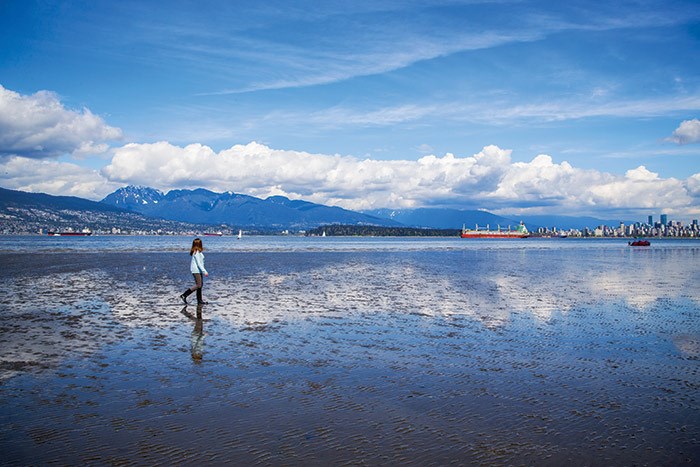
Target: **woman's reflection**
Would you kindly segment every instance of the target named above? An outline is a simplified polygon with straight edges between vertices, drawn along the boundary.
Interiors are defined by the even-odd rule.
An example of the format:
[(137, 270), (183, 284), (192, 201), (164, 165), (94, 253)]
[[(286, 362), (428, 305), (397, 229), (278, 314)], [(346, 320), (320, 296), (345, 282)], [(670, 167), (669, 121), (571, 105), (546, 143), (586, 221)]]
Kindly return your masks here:
[(188, 311), (186, 305), (182, 310), (183, 314), (195, 322), (195, 324), (191, 334), (191, 357), (195, 363), (201, 363), (203, 355), (204, 339), (202, 312), (202, 304), (198, 304), (196, 308), (196, 316), (194, 316)]

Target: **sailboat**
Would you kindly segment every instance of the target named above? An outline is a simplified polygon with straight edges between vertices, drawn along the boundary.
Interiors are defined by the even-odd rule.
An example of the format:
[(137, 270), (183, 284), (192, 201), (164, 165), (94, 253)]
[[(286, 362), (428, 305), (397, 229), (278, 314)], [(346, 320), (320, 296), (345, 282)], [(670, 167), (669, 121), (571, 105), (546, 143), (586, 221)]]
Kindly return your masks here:
[(237, 237), (237, 239), (240, 239), (238, 240), (242, 239), (242, 230), (239, 230)]

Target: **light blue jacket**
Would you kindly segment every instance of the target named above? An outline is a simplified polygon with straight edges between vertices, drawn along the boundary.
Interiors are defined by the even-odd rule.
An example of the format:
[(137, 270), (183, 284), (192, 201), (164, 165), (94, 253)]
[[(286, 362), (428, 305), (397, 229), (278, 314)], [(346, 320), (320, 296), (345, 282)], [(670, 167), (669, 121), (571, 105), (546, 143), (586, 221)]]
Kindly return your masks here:
[(198, 251), (192, 255), (191, 264), (191, 272), (196, 275), (197, 273), (202, 274), (208, 275), (208, 273), (204, 266), (204, 256), (202, 252)]

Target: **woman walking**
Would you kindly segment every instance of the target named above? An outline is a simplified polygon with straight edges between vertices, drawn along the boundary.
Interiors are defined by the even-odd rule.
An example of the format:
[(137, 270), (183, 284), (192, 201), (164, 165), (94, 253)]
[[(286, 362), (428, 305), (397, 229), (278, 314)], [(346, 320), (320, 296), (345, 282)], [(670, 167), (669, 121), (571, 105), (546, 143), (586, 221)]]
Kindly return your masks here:
[(197, 302), (199, 304), (206, 304), (207, 302), (203, 301), (202, 296), (203, 279), (201, 275), (208, 276), (208, 273), (204, 266), (203, 244), (200, 238), (194, 238), (190, 252), (191, 257), (191, 273), (194, 275), (195, 285), (187, 289), (180, 297), (185, 304), (187, 304), (187, 297), (196, 290)]

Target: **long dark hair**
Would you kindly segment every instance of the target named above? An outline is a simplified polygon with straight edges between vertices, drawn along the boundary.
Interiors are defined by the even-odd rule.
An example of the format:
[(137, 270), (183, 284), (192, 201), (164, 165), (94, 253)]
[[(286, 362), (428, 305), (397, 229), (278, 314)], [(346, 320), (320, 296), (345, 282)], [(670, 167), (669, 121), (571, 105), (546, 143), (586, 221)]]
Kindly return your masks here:
[(197, 252), (202, 252), (204, 248), (202, 242), (200, 238), (194, 238), (190, 252), (191, 256), (195, 254)]

